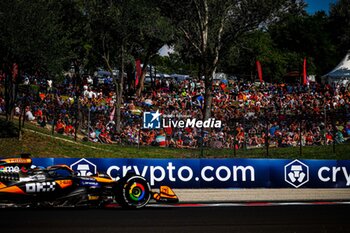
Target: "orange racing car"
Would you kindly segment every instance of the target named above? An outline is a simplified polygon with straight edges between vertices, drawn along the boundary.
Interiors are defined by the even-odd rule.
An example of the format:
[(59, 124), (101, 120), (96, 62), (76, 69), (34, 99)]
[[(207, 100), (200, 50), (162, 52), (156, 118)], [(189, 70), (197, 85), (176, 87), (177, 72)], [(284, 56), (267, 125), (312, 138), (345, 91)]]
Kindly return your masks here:
[(23, 155), (19, 158), (9, 158), (0, 160), (0, 205), (20, 207), (88, 207), (104, 207), (112, 203), (118, 203), (121, 207), (132, 209), (145, 207), (153, 198), (156, 202), (169, 203), (178, 203), (178, 198), (171, 188), (167, 186), (161, 186), (159, 192), (153, 192), (147, 180), (142, 176), (130, 173), (118, 181), (114, 181), (111, 177), (106, 174), (96, 174), (89, 176), (78, 176), (71, 168), (66, 165), (56, 165), (45, 168), (31, 168), (32, 161), (29, 155)]

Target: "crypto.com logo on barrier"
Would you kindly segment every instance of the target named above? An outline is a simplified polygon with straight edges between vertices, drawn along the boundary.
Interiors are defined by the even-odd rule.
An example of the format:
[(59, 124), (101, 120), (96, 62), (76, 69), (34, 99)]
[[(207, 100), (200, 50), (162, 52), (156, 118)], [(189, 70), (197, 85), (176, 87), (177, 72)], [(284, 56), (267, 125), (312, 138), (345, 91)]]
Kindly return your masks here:
[[(146, 129), (158, 129), (171, 127), (172, 128), (195, 128), (193, 127), (200, 128), (221, 128), (222, 124), (221, 120), (217, 120), (213, 118), (210, 118), (206, 120), (199, 120), (194, 118), (174, 119), (173, 118), (165, 115), (163, 118), (161, 114), (158, 109), (156, 112), (144, 112), (143, 115), (143, 128)], [(179, 116), (176, 118), (183, 118), (183, 116)]]
[(70, 165), (70, 168), (77, 172), (78, 174), (78, 176), (90, 176), (97, 173), (97, 166), (93, 163), (89, 161), (88, 160), (83, 158), (74, 163)]
[(284, 173), (285, 181), (290, 184), (296, 188), (298, 188), (303, 185), (309, 181), (309, 167), (303, 163), (298, 160), (295, 160), (285, 166), (284, 169)]

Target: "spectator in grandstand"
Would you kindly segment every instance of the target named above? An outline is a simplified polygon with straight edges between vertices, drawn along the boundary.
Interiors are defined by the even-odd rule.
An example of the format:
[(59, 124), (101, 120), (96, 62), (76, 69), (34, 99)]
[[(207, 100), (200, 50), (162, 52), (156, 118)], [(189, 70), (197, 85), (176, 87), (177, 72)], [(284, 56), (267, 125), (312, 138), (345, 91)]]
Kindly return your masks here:
[(62, 119), (59, 118), (56, 123), (55, 128), (56, 132), (60, 134), (63, 134), (65, 132), (65, 128), (66, 126), (64, 122), (63, 123)]
[[(337, 124), (339, 130), (335, 133), (333, 127), (330, 123), (323, 124), (325, 110), (328, 118), (330, 112), (339, 111), (350, 112), (350, 95), (348, 90), (340, 85), (333, 88), (329, 85), (311, 84), (308, 88), (301, 85), (289, 85), (265, 84), (258, 86), (252, 83), (231, 81), (213, 86), (213, 94), (212, 117), (223, 121), (223, 128), (219, 130), (214, 130), (203, 137), (203, 145), (208, 146), (210, 142), (215, 140), (215, 146), (233, 148), (235, 137), (240, 148), (244, 146), (253, 147), (265, 146), (266, 117), (271, 124), (268, 128), (269, 143), (278, 146), (297, 146), (301, 142), (306, 145), (330, 144), (334, 140), (340, 143), (350, 136), (350, 123), (346, 117), (341, 118)], [(31, 113), (26, 112), (26, 119), (37, 119), (38, 125), (52, 124), (54, 119), (61, 118), (66, 127), (63, 133), (73, 135), (73, 119), (77, 118), (78, 104), (74, 101), (79, 101), (81, 114), (81, 126), (87, 128), (89, 116), (97, 140), (106, 134), (113, 141), (129, 144), (138, 144), (140, 139), (140, 145), (155, 145), (163, 133), (165, 137), (165, 146), (190, 147), (197, 147), (201, 145), (202, 136), (198, 128), (193, 130), (168, 128), (161, 133), (159, 130), (141, 130), (139, 139), (139, 125), (142, 119), (142, 112), (159, 110), (163, 114), (172, 115), (177, 119), (180, 115), (193, 118), (202, 119), (202, 111), (204, 100), (204, 80), (182, 81), (178, 82), (173, 80), (166, 82), (158, 79), (154, 89), (142, 96), (123, 100), (124, 107), (121, 108), (121, 125), (122, 131), (117, 134), (114, 130), (115, 126), (108, 123), (115, 120), (115, 91), (107, 85), (97, 85), (86, 82), (81, 93), (68, 79), (63, 84), (52, 84), (53, 92), (30, 100)], [(300, 121), (299, 112), (302, 110), (304, 119)], [(4, 101), (0, 101), (0, 109), (4, 110)], [(233, 127), (233, 118), (237, 123), (237, 127)], [(42, 94), (47, 91), (45, 85)], [(32, 82), (35, 77), (28, 77)], [(20, 101), (16, 106), (21, 106)], [(37, 78), (39, 84), (41, 79)], [(301, 131), (297, 128), (301, 127)]]
[(156, 142), (159, 147), (165, 147), (166, 145), (166, 136), (163, 130), (160, 130), (155, 140)]
[(34, 121), (35, 119), (35, 118), (31, 110), (30, 106), (26, 106), (25, 110), (25, 114), (26, 120), (30, 121)]

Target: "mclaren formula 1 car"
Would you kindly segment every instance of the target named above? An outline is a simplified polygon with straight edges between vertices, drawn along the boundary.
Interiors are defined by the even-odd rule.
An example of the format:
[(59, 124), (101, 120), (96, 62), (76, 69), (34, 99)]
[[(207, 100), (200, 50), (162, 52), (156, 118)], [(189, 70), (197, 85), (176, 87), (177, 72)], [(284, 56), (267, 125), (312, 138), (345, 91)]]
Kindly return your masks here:
[(66, 165), (56, 165), (45, 168), (32, 168), (32, 160), (28, 155), (23, 155), (19, 158), (0, 159), (0, 205), (20, 207), (100, 207), (110, 206), (113, 203), (117, 203), (120, 207), (132, 209), (141, 208), (147, 205), (152, 198), (155, 202), (174, 203), (178, 202), (178, 198), (171, 188), (162, 185), (159, 192), (152, 192), (149, 184), (144, 177), (134, 174), (129, 174), (115, 182), (111, 177), (106, 174), (97, 174), (89, 176), (78, 176), (71, 168)]

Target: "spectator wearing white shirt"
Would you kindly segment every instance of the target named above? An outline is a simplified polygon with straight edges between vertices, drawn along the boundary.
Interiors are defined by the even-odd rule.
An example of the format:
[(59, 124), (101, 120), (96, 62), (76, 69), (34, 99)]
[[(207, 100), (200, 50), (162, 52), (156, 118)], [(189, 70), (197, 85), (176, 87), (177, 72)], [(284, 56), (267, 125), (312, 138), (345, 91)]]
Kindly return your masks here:
[(50, 78), (48, 81), (47, 79), (47, 92), (50, 93), (52, 92), (52, 86), (53, 82)]
[(34, 121), (35, 119), (35, 118), (32, 112), (31, 111), (29, 106), (27, 106), (25, 110), (26, 111), (25, 115), (27, 120), (30, 121)]

